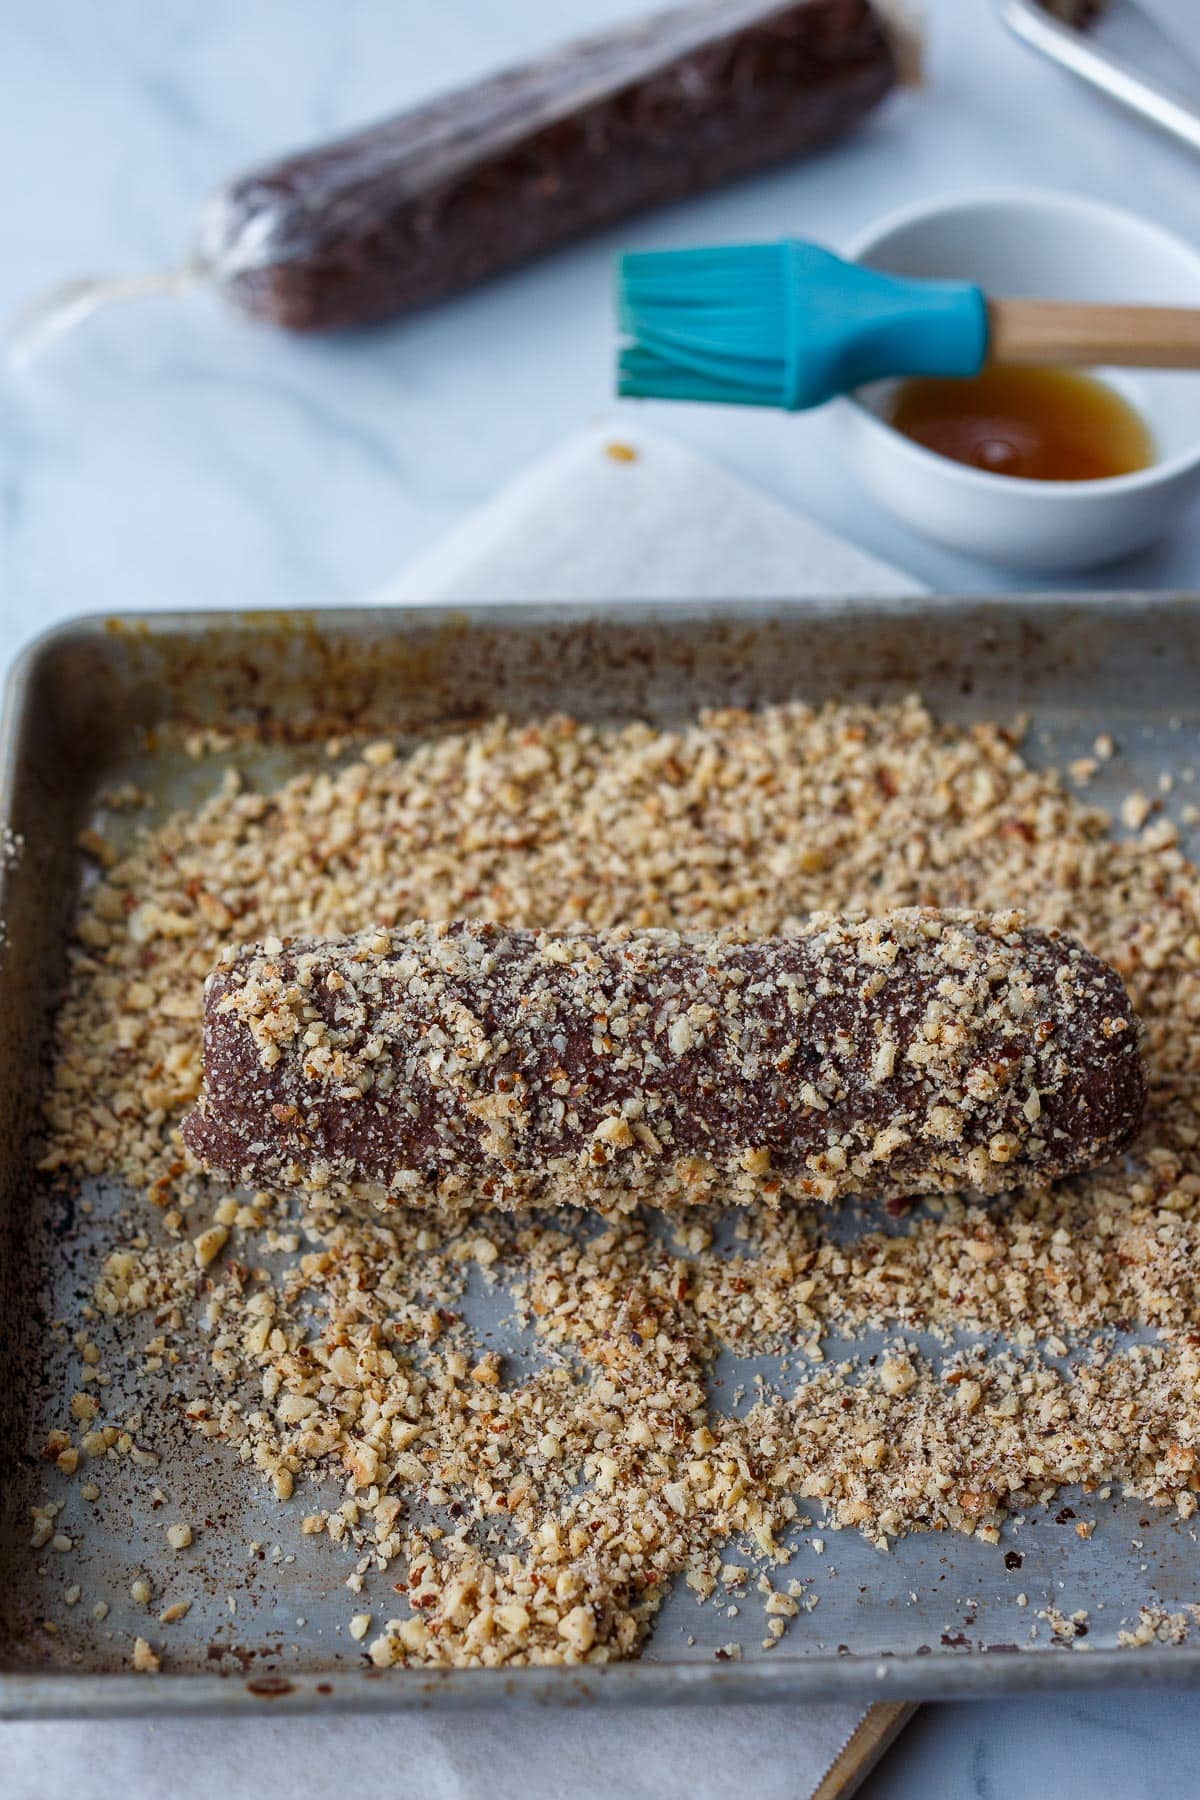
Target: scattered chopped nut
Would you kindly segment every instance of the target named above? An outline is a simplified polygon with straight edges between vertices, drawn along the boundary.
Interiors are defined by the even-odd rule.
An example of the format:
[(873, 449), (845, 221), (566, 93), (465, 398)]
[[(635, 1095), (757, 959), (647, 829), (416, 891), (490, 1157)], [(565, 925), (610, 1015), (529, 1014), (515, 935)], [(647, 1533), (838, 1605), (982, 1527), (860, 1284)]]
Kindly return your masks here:
[[(632, 1656), (644, 1641), (657, 1602), (681, 1575), (695, 1598), (746, 1604), (736, 1555), (773, 1560), (806, 1500), (824, 1535), (847, 1525), (881, 1545), (918, 1525), (995, 1541), (1003, 1518), (1067, 1484), (1120, 1487), (1143, 1502), (1193, 1518), (1200, 1459), (1200, 879), (1153, 799), (1129, 795), (1120, 820), (1135, 837), (1108, 834), (1108, 820), (1055, 774), (1023, 762), (1013, 734), (997, 725), (938, 726), (916, 699), (880, 707), (724, 709), (669, 729), (549, 719), (473, 725), (408, 745), (342, 745), (269, 795), (227, 774), (211, 798), (161, 824), (122, 820), (95, 844), (58, 1022), (42, 1166), (51, 1182), (110, 1173), (151, 1202), (144, 1231), (116, 1226), (93, 1285), (98, 1327), (176, 1375), (182, 1416), (213, 1453), (242, 1459), (283, 1502), (296, 1491), (329, 1511), (280, 1508), (281, 1563), (295, 1534), (325, 1531), (362, 1590), (365, 1574), (388, 1568), (412, 1615), (349, 1633), (381, 1668), (413, 1663), (503, 1664)], [(1002, 1208), (901, 1206), (842, 1240), (815, 1212), (753, 1210), (719, 1249), (707, 1214), (685, 1221), (672, 1244), (634, 1213), (589, 1222), (499, 1219), (487, 1212), (407, 1229), (365, 1209), (313, 1208), (303, 1221), (264, 1194), (236, 1196), (180, 1161), (177, 1128), (199, 1085), (202, 981), (231, 939), (339, 932), (481, 913), (505, 923), (781, 931), (811, 911), (940, 903), (1010, 911), (1079, 936), (1123, 974), (1144, 1028), (1153, 1100), (1129, 1166), (1111, 1166), (1050, 1193), (1016, 1191)], [(110, 1400), (104, 1359), (79, 1345), (78, 1456), (147, 1467), (155, 1420), (123, 1417)], [(502, 1362), (462, 1321), (463, 1285), (474, 1264), (508, 1294), (544, 1356)], [(772, 1349), (787, 1355), (788, 1381), (727, 1417), (710, 1406), (705, 1387), (713, 1357)], [(936, 1127), (950, 1144), (963, 1106), (1009, 1081), (1026, 1123), (1046, 1117), (1049, 1094), (1025, 1072), (981, 1066)], [(607, 1120), (596, 1150), (626, 1161), (654, 1122), (624, 1115)], [(885, 1334), (876, 1365), (823, 1358), (822, 1341)], [(803, 1591), (765, 1594), (769, 1642), (813, 1602)], [(1121, 1641), (1163, 1641), (1194, 1622), (1146, 1609)], [(690, 1055), (705, 1021), (678, 1013), (663, 1034), (663, 1059)], [(29, 1526), (35, 1551), (72, 1543), (39, 1508)], [(436, 1533), (413, 1522), (412, 1497), (431, 1498), (445, 1523)], [(880, 1084), (899, 1080), (887, 1041), (875, 1045), (871, 1074)], [(752, 1148), (745, 1178), (765, 1181), (771, 1168)], [(159, 1657), (137, 1639), (133, 1666), (157, 1668)], [(1146, 1341), (1108, 1346), (1115, 1328), (1136, 1330)], [(135, 1604), (150, 1604), (144, 1575), (131, 1582)], [(1080, 1620), (1063, 1617), (1065, 1641), (1078, 1642)], [(1102, 733), (1093, 749), (1102, 764), (1115, 752)]]
[(229, 1240), (229, 1231), (224, 1225), (216, 1224), (201, 1232), (194, 1240), (195, 1261), (198, 1267), (206, 1269), (216, 1258)]

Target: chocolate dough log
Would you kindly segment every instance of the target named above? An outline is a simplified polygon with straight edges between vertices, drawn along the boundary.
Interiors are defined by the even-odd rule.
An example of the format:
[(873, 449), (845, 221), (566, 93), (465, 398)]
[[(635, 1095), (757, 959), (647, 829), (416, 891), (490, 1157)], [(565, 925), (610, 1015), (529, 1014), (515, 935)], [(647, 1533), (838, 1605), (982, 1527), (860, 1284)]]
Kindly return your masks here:
[(301, 332), (351, 326), (429, 303), (635, 210), (668, 202), (763, 166), (791, 158), (851, 128), (897, 81), (896, 51), (872, 0), (699, 0), (509, 71), (350, 136), (251, 171), (214, 196), (201, 223), (200, 258), (243, 310)]
[(988, 1191), (1060, 1176), (1104, 1160), (1128, 1143), (1140, 1121), (1145, 1093), (1135, 1020), (1118, 974), (1069, 938), (1022, 928), (1020, 917), (909, 911), (871, 919), (815, 915), (797, 936), (755, 940), (735, 933), (611, 932), (563, 935), (470, 922), (413, 925), (334, 941), (297, 940), (229, 951), (205, 989), (205, 1092), (184, 1125), (185, 1142), (207, 1165), (253, 1185), (422, 1206), (619, 1205), (838, 1199), (972, 1188)]

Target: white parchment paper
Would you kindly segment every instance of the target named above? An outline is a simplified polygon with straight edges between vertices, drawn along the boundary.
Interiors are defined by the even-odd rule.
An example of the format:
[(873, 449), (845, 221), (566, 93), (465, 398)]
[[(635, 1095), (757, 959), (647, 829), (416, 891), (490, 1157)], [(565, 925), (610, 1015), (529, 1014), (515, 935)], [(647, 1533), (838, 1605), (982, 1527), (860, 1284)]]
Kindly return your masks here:
[(922, 591), (919, 582), (833, 535), (671, 439), (639, 429), (625, 417), (598, 421), (570, 437), (561, 448), (519, 476), (502, 492), (374, 597), (382, 603), (501, 600), (570, 601), (709, 599), (766, 599), (801, 595), (896, 595)]

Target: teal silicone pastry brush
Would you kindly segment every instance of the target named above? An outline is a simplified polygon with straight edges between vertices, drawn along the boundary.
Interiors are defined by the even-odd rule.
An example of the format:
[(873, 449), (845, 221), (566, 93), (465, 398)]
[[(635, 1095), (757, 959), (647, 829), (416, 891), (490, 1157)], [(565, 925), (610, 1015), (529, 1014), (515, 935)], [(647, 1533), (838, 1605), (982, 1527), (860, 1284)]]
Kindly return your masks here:
[(867, 382), (899, 375), (971, 376), (988, 359), (989, 305), (980, 287), (961, 281), (906, 280), (847, 262), (820, 246), (797, 239), (774, 243), (623, 255), (617, 264), (618, 322), (628, 341), (619, 351), (618, 392), (623, 396), (767, 406), (792, 410), (811, 408)]
[(623, 396), (721, 402), (804, 410), (871, 381), (902, 375), (970, 377), (990, 359), (1039, 365), (1200, 369), (1200, 308), (1101, 304), (1059, 300), (989, 297), (969, 282), (902, 278), (848, 262), (812, 242), (785, 240), (778, 243), (625, 255), (618, 262), (619, 325), (629, 340), (620, 350), (618, 390)]

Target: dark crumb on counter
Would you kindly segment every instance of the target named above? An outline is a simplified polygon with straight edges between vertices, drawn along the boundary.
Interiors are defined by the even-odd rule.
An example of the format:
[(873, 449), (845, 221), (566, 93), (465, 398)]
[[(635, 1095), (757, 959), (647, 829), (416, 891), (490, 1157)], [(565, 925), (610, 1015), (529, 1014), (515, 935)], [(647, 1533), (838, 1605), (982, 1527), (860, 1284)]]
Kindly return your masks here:
[(1107, 8), (1110, 0), (1037, 0), (1043, 9), (1067, 24), (1079, 29), (1085, 29), (1094, 24)]

